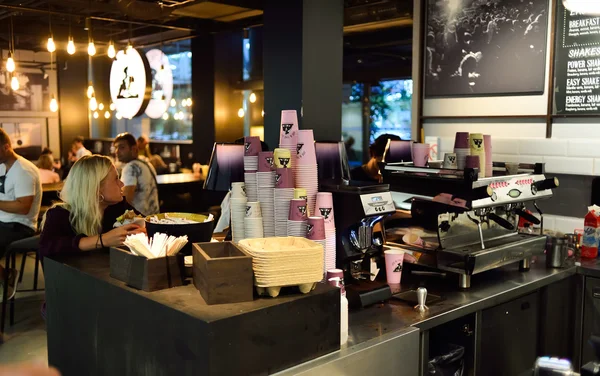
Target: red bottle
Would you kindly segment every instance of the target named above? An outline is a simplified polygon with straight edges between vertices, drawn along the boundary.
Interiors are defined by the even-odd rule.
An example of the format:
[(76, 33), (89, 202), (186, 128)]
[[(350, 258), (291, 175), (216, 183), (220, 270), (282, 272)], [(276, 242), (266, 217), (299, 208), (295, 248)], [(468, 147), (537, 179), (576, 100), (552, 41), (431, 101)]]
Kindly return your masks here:
[(598, 229), (599, 225), (598, 220), (599, 218), (594, 210), (590, 210), (584, 219), (584, 232), (582, 237), (581, 250), (581, 258), (596, 258), (598, 255)]

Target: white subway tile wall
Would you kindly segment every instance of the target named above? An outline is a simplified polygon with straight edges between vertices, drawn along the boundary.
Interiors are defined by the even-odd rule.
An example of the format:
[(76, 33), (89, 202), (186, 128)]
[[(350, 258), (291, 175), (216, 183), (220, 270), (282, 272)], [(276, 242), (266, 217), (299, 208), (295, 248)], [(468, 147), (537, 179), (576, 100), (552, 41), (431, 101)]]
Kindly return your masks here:
[(548, 215), (544, 215), (544, 228), (564, 233), (573, 233), (575, 229), (583, 229), (583, 218), (568, 217), (562, 216)]

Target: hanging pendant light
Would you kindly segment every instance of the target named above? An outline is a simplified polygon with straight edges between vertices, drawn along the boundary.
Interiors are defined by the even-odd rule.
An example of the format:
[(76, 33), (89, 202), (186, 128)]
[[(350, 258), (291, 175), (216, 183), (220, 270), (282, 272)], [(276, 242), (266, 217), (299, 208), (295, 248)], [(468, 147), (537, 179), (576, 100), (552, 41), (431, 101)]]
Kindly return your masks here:
[(93, 41), (90, 41), (88, 45), (88, 55), (90, 56), (94, 56), (96, 53), (96, 49)]
[(252, 92), (249, 97), (250, 104), (251, 103), (255, 103), (257, 99), (257, 98), (256, 94)]
[(55, 51), (56, 50), (56, 46), (55, 44), (52, 36), (50, 36), (47, 41), (47, 50), (51, 53)]
[(93, 114), (94, 119), (98, 119), (99, 118), (99, 114), (96, 110)]
[(103, 103), (99, 103), (98, 108), (100, 111), (104, 110), (104, 105)]
[(105, 111), (104, 115), (105, 119), (109, 119), (110, 117), (111, 116), (109, 111), (107, 111), (109, 110)]
[(110, 103), (109, 108), (111, 111), (114, 111), (116, 107), (117, 106), (113, 103)]
[(9, 73), (11, 73), (15, 71), (16, 67), (15, 62), (13, 57), (12, 52), (9, 52), (9, 56), (6, 63), (6, 68)]
[(52, 95), (49, 108), (51, 112), (57, 112), (59, 107), (58, 108), (58, 103), (54, 95)]
[(69, 40), (67, 46), (67, 51), (69, 55), (73, 55), (76, 51), (76, 49), (73, 38), (70, 35)]
[(97, 101), (94, 95), (90, 98), (89, 105), (89, 107), (91, 111), (96, 111), (98, 107)]
[(114, 59), (116, 55), (116, 52), (114, 44), (112, 40), (110, 40), (107, 52), (108, 57), (112, 59)]
[(13, 74), (11, 81), (11, 88), (14, 92), (15, 91), (19, 90), (20, 84), (18, 78), (14, 75)]
[(94, 97), (95, 92), (92, 83), (90, 82), (88, 87), (87, 90), (87, 95), (88, 99), (91, 99), (93, 95)]
[(88, 55), (93, 57), (96, 53), (96, 49), (94, 43), (92, 34), (91, 19), (87, 17), (86, 22), (86, 26), (88, 30)]

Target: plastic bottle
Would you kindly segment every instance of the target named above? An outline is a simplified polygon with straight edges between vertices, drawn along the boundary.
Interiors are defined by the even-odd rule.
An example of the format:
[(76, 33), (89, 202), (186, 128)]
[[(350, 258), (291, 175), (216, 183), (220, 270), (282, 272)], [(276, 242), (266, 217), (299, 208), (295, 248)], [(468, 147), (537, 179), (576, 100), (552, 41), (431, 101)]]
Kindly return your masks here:
[(588, 214), (584, 217), (584, 233), (582, 237), (581, 254), (581, 258), (596, 258), (598, 255), (598, 232), (599, 230), (597, 210), (595, 210), (600, 208), (593, 206), (589, 208)]
[(339, 277), (334, 277), (327, 280), (329, 284), (340, 288), (340, 294), (341, 298), (340, 307), (340, 343), (341, 345), (345, 344), (348, 340), (348, 301), (346, 295), (345, 287), (343, 283)]

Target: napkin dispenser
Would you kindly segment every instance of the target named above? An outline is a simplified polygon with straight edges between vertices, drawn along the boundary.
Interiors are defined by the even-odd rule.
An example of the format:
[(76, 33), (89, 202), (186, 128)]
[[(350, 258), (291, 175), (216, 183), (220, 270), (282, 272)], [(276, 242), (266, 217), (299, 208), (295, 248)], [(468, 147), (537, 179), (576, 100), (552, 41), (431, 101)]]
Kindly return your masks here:
[(178, 255), (148, 259), (144, 257), (135, 255), (127, 250), (122, 248), (110, 247), (110, 276), (125, 283), (129, 286), (143, 291), (150, 292), (183, 285), (183, 255)]

